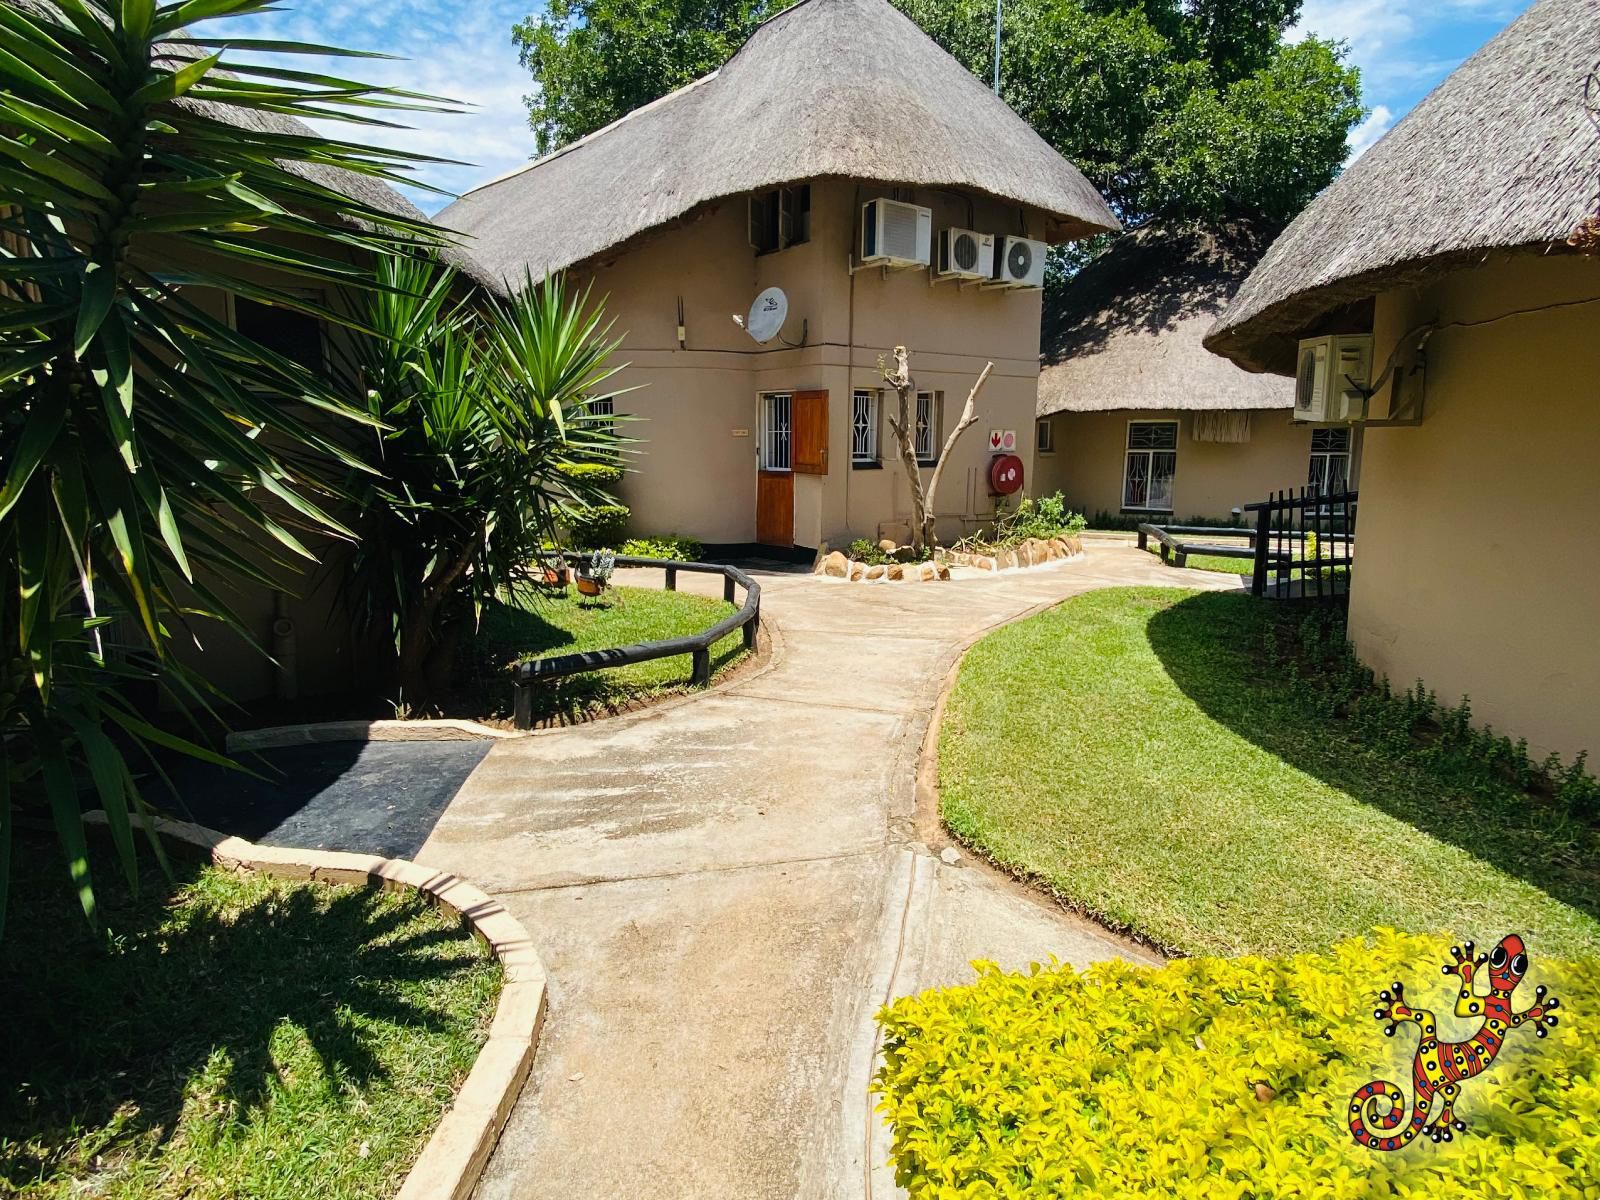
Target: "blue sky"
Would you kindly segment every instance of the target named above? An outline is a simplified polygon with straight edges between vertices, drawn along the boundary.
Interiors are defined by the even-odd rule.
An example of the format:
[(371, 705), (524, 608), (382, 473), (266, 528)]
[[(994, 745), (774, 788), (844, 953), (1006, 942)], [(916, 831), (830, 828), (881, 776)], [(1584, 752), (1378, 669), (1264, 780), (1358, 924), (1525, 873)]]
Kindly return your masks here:
[[(231, 34), (298, 39), (395, 54), (408, 62), (352, 61), (335, 68), (364, 80), (448, 96), (472, 104), (469, 115), (422, 117), (413, 130), (387, 135), (392, 144), (473, 164), (465, 167), (434, 167), (423, 173), (428, 182), (456, 192), (523, 164), (534, 149), (522, 99), (531, 86), (510, 39), (511, 25), (538, 7), (536, 0), (286, 0), (282, 11), (225, 23)], [(1529, 5), (1529, 0), (1307, 0), (1293, 36), (1313, 33), (1348, 41), (1353, 61), (1362, 69), (1368, 117), (1352, 135), (1353, 150), (1362, 152), (1449, 72)], [(440, 198), (413, 190), (412, 198), (431, 213), (442, 205)]]

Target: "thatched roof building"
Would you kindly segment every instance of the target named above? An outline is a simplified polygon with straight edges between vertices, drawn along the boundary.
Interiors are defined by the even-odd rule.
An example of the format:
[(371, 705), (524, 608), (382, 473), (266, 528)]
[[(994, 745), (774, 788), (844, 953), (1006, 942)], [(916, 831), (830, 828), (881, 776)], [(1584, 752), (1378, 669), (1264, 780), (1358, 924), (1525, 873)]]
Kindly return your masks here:
[(1600, 135), (1584, 108), (1585, 82), (1600, 53), (1600, 5), (1593, 0), (1536, 0), (1532, 7), (1461, 66), (1309, 206), (1278, 239), (1205, 340), (1207, 347), (1251, 370), (1293, 374), (1296, 337), (1342, 307), (1482, 259), (1491, 250), (1543, 252), (1562, 245), (1572, 228), (1593, 209), (1600, 180)]
[(1047, 213), (1047, 228), (1029, 232), (1055, 242), (1119, 227), (1098, 191), (1006, 105), (886, 0), (802, 0), (767, 20), (723, 68), (504, 178), (470, 191), (439, 215), (440, 223), (474, 235), (474, 253), (487, 268), (515, 281), (580, 264), (722, 198), (802, 180), (847, 177), (911, 186), (960, 188), (988, 194)]
[(1290, 408), (1293, 404), (1293, 384), (1279, 378), (1248, 373), (1203, 348), (1203, 339), (1272, 240), (1275, 228), (1242, 219), (1206, 225), (1195, 223), (1152, 223), (1124, 236), (1060, 290), (1046, 293), (1037, 414), (1123, 410), (1179, 410), (1212, 411)]

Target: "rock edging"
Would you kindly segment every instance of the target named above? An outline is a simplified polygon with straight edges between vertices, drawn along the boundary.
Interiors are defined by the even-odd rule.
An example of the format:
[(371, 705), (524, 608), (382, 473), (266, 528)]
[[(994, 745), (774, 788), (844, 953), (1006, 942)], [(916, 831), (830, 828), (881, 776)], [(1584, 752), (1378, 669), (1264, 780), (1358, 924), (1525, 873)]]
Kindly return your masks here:
[(1084, 552), (1081, 540), (1076, 536), (1045, 539), (1027, 539), (1016, 546), (972, 552), (952, 550), (943, 553), (950, 563), (988, 571), (1019, 569), (1045, 565), (1078, 557)]
[[(461, 1088), (408, 1173), (394, 1200), (469, 1200), (530, 1071), (546, 1005), (546, 973), (528, 932), (504, 907), (475, 886), (451, 874), (425, 868), (412, 861), (360, 854), (261, 845), (192, 823), (155, 818), (155, 832), (208, 851), (213, 864), (235, 870), (252, 870), (287, 880), (377, 886), (390, 890), (415, 890), (441, 910), (456, 915), (502, 964), (503, 980), (489, 1034)], [(86, 823), (105, 824), (103, 812), (85, 814)]]

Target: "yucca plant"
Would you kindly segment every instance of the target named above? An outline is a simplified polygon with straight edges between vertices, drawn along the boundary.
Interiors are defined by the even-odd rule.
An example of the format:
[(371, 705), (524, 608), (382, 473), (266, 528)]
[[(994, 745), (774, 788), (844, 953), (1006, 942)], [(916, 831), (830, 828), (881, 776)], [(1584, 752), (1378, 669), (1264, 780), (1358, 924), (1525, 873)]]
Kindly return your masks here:
[(408, 707), (424, 707), (455, 666), (457, 639), (489, 603), (521, 586), (555, 532), (552, 514), (561, 503), (601, 499), (600, 485), (562, 470), (574, 462), (616, 463), (624, 447), (611, 418), (594, 415), (592, 401), (614, 396), (611, 329), (587, 292), (573, 293), (560, 277), (527, 282), (509, 301), (481, 295), (462, 303), (455, 273), (423, 258), (392, 256), (379, 266), (381, 289), (356, 304), (371, 334), (354, 337), (343, 377), (377, 424), (376, 470), (351, 481), (359, 499), (358, 540), (349, 577), (354, 610), (372, 627), (395, 639), (401, 697)]
[(348, 464), (353, 423), (374, 420), (314, 372), (238, 333), (198, 301), (209, 287), (338, 323), (351, 321), (312, 294), (373, 287), (373, 256), (438, 245), (440, 234), (412, 211), (359, 197), (392, 195), (362, 180), (397, 181), (418, 158), (317, 134), (295, 118), (375, 123), (386, 109), (439, 108), (441, 103), (303, 70), (222, 63), (224, 48), (322, 55), (328, 48), (215, 37), (213, 27), (269, 7), (269, 0), (10, 0), (0, 5), (0, 625), (5, 641), (0, 689), (0, 922), (16, 811), (36, 803), (51, 812), (85, 911), (94, 919), (79, 796), (103, 808), (131, 883), (137, 883), (132, 813), (143, 806), (124, 751), (153, 745), (206, 752), (153, 726), (117, 684), (142, 679), (186, 702), (206, 701), (202, 687), (173, 663), (172, 645), (209, 621), (229, 621), (225, 584), (274, 585), (278, 572), (311, 559), (305, 531), (339, 533), (325, 498)]

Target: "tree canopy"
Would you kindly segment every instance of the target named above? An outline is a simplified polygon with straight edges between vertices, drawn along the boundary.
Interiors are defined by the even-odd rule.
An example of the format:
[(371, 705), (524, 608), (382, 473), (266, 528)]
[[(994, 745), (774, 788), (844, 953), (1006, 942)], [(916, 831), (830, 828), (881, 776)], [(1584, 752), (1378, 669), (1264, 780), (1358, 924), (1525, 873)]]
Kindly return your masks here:
[[(1158, 216), (1212, 218), (1234, 211), (1286, 222), (1334, 178), (1345, 158), (1347, 132), (1362, 116), (1359, 75), (1341, 45), (1313, 38), (1287, 43), (1283, 35), (1298, 15), (1301, 0), (1006, 0), (1002, 34), (1001, 93), (1008, 104), (1100, 188), (1128, 224)], [(553, 150), (720, 66), (784, 0), (552, 0), (546, 11), (515, 26), (514, 38), (538, 88), (527, 103), (541, 154)], [(981, 79), (993, 76), (993, 0), (894, 0), (897, 6)]]

